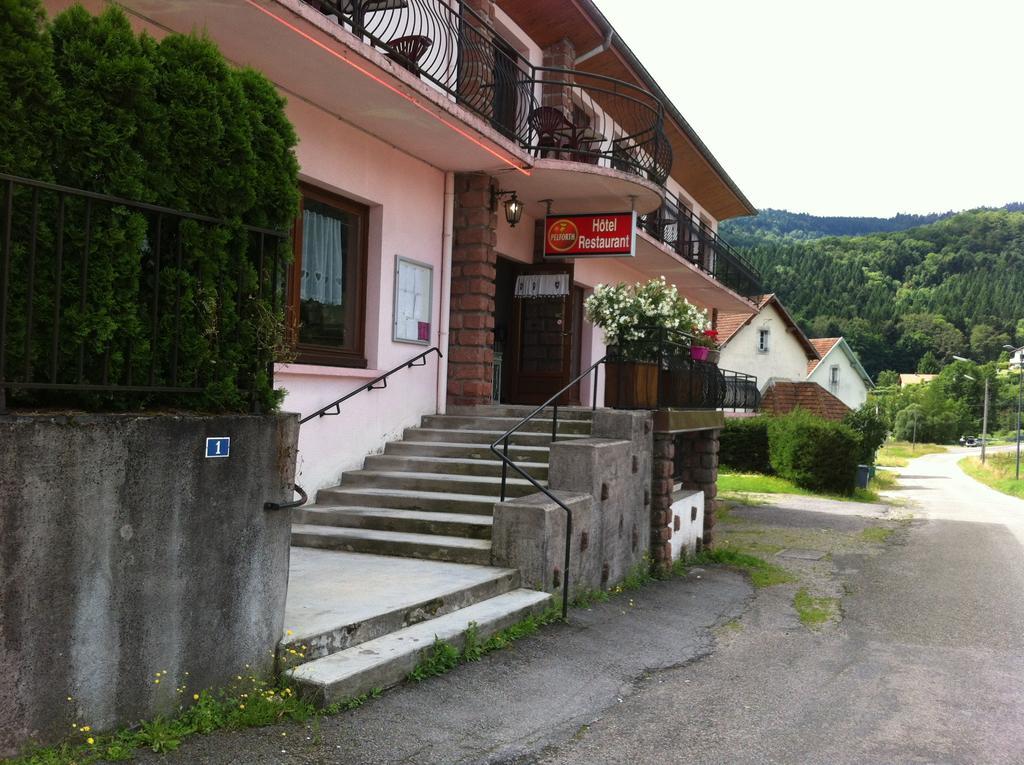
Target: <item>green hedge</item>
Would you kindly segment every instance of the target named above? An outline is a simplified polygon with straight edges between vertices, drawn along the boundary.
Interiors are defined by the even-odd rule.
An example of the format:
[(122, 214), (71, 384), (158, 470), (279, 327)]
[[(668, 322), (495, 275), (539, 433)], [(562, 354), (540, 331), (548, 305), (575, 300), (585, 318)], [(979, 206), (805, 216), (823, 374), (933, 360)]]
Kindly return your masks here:
[[(155, 216), (101, 203), (92, 205), (85, 295), (81, 295), (79, 264), (85, 248), (84, 202), (70, 197), (66, 203), (60, 292), (54, 295), (57, 195), (42, 192), (34, 266), (28, 266), (32, 193), (28, 188), (15, 194), (7, 348), (7, 374), (28, 374), (39, 381), (55, 365), (61, 382), (75, 382), (81, 362), (87, 382), (99, 382), (104, 370), (112, 382), (148, 383), (152, 361), (156, 385), (169, 385), (172, 336), (180, 330), (180, 346), (173, 363), (179, 384), (199, 384), (201, 394), (14, 392), (7, 397), (9, 406), (73, 406), (94, 410), (169, 407), (206, 411), (273, 410), (280, 400), (265, 369), (283, 341), (283, 313), (272, 308), (270, 289), (260, 289), (255, 240), (242, 226), (290, 230), (298, 208), (298, 164), (293, 152), (297, 139), (275, 87), (257, 71), (233, 69), (211, 41), (198, 35), (170, 34), (159, 41), (133, 31), (124, 13), (112, 6), (96, 17), (76, 5), (47, 23), (37, 0), (0, 0), (0, 135), (0, 171), (225, 220), (225, 225), (157, 222)], [(153, 268), (157, 229), (163, 249), (158, 291), (154, 288)], [(62, 343), (53, 358), (52, 317), (59, 307)], [(288, 241), (272, 245), (283, 262), (291, 256)], [(159, 294), (159, 320), (152, 326), (153, 293)], [(167, 255), (182, 248), (181, 267)], [(28, 284), (35, 284), (31, 313), (28, 309)]]
[(768, 426), (770, 418), (765, 416), (746, 418), (728, 418), (720, 437), (720, 446), (719, 461), (722, 466), (738, 472), (768, 474), (772, 472), (769, 456), (769, 443)]
[(797, 410), (789, 414), (771, 419), (769, 426), (770, 462), (776, 473), (802, 487), (813, 490), (848, 494), (853, 492), (862, 443), (859, 434), (848, 426), (819, 418), (803, 410)]

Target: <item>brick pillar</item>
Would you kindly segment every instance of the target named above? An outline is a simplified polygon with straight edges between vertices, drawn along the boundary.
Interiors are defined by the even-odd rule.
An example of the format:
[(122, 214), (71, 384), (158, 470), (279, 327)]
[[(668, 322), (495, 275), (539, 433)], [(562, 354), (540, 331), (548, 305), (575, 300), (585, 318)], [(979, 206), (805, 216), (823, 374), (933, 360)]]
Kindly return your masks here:
[(703, 491), (705, 500), (704, 525), (702, 543), (706, 548), (713, 544), (714, 509), (717, 492), (718, 461), (720, 429), (710, 429), (680, 434), (677, 438), (676, 447), (678, 454), (677, 464), (680, 464), (680, 478), (684, 489)]
[[(541, 74), (545, 82), (542, 88), (542, 105), (559, 108), (568, 119), (572, 122), (573, 104), (571, 93), (572, 89), (564, 84), (572, 84), (573, 80), (571, 76), (557, 73), (546, 72)], [(572, 70), (575, 66), (576, 53), (574, 45), (567, 38), (563, 39), (544, 48), (543, 53), (543, 67)]]
[(448, 403), (466, 405), (490, 403), (492, 391), (495, 295), (497, 213), (490, 210), (490, 191), (493, 180), (484, 173), (456, 174), (455, 181), (455, 208), (451, 283), (450, 338), (448, 357)]
[(675, 444), (674, 435), (667, 433), (655, 433), (653, 445), (652, 476), (650, 501), (651, 513), (651, 556), (653, 566), (656, 572), (667, 573), (672, 565), (672, 550), (670, 541), (672, 536), (672, 497)]

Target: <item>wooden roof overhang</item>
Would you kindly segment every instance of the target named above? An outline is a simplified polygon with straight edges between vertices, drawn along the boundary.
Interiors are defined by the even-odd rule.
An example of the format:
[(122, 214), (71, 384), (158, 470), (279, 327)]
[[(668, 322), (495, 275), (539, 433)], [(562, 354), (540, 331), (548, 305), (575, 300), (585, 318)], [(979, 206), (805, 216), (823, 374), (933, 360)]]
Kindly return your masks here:
[[(757, 213), (757, 209), (750, 203), (628, 47), (616, 34), (608, 50), (576, 66), (580, 71), (610, 77), (645, 88), (662, 101), (666, 109), (665, 132), (673, 151), (672, 177), (678, 182), (718, 221)], [(565, 38), (571, 40), (579, 56), (602, 45), (611, 26), (591, 0), (497, 0), (496, 4), (540, 46), (545, 47)]]

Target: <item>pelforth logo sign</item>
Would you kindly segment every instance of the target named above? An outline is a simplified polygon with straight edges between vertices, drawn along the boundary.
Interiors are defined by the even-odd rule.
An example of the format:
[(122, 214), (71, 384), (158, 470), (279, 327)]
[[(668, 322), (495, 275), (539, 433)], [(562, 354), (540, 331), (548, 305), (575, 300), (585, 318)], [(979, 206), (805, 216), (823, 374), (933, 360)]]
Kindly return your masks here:
[(556, 258), (635, 257), (636, 240), (636, 212), (577, 215), (550, 215), (545, 218), (545, 258)]

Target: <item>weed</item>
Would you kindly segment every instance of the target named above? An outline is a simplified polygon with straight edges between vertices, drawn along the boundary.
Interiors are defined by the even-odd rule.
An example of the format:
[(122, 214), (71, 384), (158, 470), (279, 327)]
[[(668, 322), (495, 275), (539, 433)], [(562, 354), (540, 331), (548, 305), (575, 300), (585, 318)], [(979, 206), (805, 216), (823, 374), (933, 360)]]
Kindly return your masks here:
[[(342, 712), (355, 710), (364, 705), (367, 701), (380, 697), (383, 689), (379, 687), (375, 687), (367, 693), (351, 698), (335, 702), (323, 708), (320, 713), (320, 716), (331, 716), (336, 715)], [(319, 720), (315, 718), (314, 722), (319, 730)]]
[(416, 667), (409, 674), (407, 679), (418, 682), (428, 678), (446, 673), (459, 664), (460, 653), (457, 647), (435, 636), (435, 640), (431, 649), (424, 653)]
[(180, 721), (170, 721), (160, 716), (150, 721), (143, 722), (136, 738), (140, 747), (146, 747), (157, 753), (167, 753), (175, 750), (181, 745), (181, 734), (187, 734), (188, 728), (182, 725)]
[(894, 533), (893, 529), (880, 526), (873, 526), (864, 529), (861, 533), (861, 537), (864, 541), (878, 543), (883, 543), (887, 541), (890, 536)]
[(571, 604), (573, 608), (589, 608), (596, 603), (606, 602), (610, 597), (609, 591), (599, 590), (594, 590), (578, 591)]
[(794, 596), (793, 604), (802, 624), (813, 629), (820, 626), (838, 615), (838, 599), (833, 597), (820, 597), (812, 596), (806, 588), (801, 588)]
[(726, 565), (745, 570), (750, 576), (752, 584), (757, 588), (762, 588), (795, 581), (795, 577), (789, 572), (784, 569), (761, 558), (741, 552), (725, 546), (703, 551), (696, 560), (703, 564), (717, 564)]

